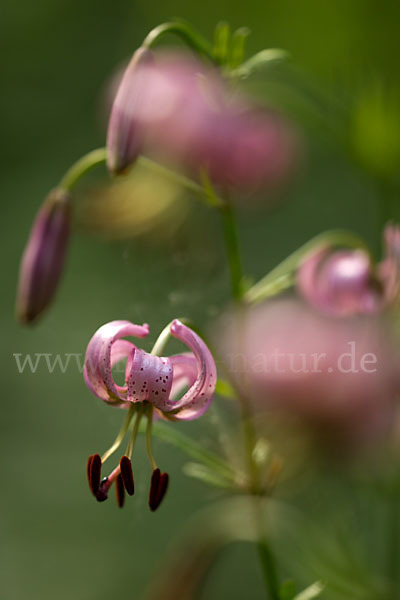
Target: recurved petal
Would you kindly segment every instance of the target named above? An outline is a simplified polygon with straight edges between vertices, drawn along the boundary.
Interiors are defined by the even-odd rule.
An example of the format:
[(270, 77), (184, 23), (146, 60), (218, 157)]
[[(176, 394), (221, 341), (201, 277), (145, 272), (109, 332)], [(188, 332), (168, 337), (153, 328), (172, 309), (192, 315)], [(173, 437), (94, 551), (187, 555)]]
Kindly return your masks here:
[[(178, 339), (185, 343), (193, 353), (196, 362), (197, 372), (195, 381), (191, 384), (188, 390), (179, 400), (175, 401), (171, 400), (169, 404), (170, 410), (174, 412), (174, 418), (181, 420), (192, 420), (202, 415), (207, 409), (211, 401), (214, 392), (217, 379), (217, 375), (215, 363), (211, 353), (204, 341), (192, 330), (178, 320), (174, 320), (171, 326), (171, 334)], [(189, 365), (188, 360), (183, 361), (181, 356), (179, 360), (171, 356), (171, 361), (175, 363), (176, 372), (181, 379), (184, 370), (186, 370), (186, 377), (193, 382), (193, 363)]]
[(148, 325), (139, 326), (127, 321), (113, 321), (102, 326), (94, 335), (90, 341), (85, 355), (84, 376), (88, 385), (95, 395), (108, 402), (114, 402), (116, 398), (125, 401), (125, 397), (121, 393), (125, 390), (114, 382), (112, 375), (112, 366), (130, 354), (134, 350), (134, 345), (126, 340), (120, 339), (128, 336), (137, 337), (145, 337), (149, 331)]

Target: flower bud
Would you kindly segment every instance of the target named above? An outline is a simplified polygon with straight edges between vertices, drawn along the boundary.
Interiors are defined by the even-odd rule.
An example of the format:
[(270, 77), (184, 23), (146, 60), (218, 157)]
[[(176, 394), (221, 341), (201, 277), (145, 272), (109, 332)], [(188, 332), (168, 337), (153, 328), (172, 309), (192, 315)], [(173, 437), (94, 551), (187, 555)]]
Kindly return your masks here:
[(148, 87), (144, 84), (148, 74), (143, 67), (152, 63), (152, 51), (140, 47), (134, 54), (123, 76), (112, 107), (108, 128), (107, 141), (108, 159), (107, 163), (110, 171), (116, 174), (122, 173), (133, 164), (141, 153), (143, 142), (143, 122), (137, 112), (141, 105), (146, 104), (146, 97), (148, 93)]
[(298, 289), (306, 300), (315, 308), (325, 313), (340, 316), (345, 316), (378, 312), (383, 308), (384, 302), (383, 286), (373, 269), (368, 254), (362, 250), (349, 250), (332, 252), (328, 249), (324, 249), (307, 257), (299, 269), (297, 279)]
[(49, 195), (36, 217), (21, 262), (17, 295), (17, 317), (23, 323), (30, 323), (38, 317), (47, 307), (51, 301), (56, 289), (62, 272), (69, 235), (70, 227), (70, 210), (68, 193), (61, 189), (54, 189)]

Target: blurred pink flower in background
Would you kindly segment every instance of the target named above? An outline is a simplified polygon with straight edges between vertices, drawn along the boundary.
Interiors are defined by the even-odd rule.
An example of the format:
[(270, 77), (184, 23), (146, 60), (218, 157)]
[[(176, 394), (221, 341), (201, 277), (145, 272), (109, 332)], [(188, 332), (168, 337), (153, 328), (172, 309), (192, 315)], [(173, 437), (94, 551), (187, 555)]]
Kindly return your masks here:
[(389, 224), (384, 233), (386, 252), (384, 260), (375, 268), (369, 255), (363, 250), (333, 250), (327, 247), (313, 252), (305, 258), (299, 269), (297, 277), (297, 288), (303, 296), (312, 306), (325, 313), (340, 316), (347, 316), (359, 314), (377, 313), (394, 301), (397, 295), (399, 286), (400, 245), (398, 241), (400, 237), (400, 229)]
[(297, 149), (297, 140), (287, 123), (276, 114), (257, 108), (224, 81), (217, 71), (207, 67), (194, 58), (181, 54), (168, 52), (152, 54), (148, 50), (138, 49), (125, 71), (112, 108), (108, 131), (109, 169), (117, 174), (127, 169), (142, 151), (148, 152), (169, 162), (177, 163), (196, 177), (205, 171), (213, 182), (219, 185), (253, 189), (262, 186), (275, 186), (288, 177), (296, 161)]
[(309, 424), (326, 426), (340, 432), (358, 436), (381, 432), (391, 421), (395, 397), (399, 390), (399, 350), (389, 334), (386, 324), (377, 318), (368, 316), (338, 319), (317, 313), (298, 300), (287, 298), (272, 301), (230, 316), (224, 324), (222, 350), (224, 358), (234, 380), (244, 395), (250, 399), (257, 410), (278, 410), (303, 419)]

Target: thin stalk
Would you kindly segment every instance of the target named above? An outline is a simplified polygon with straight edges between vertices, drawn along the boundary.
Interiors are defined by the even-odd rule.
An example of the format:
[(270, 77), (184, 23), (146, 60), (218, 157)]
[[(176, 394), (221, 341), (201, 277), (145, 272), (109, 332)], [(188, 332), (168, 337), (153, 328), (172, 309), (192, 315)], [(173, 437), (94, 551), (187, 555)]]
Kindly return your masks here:
[(279, 600), (280, 596), (279, 591), (279, 584), (273, 556), (265, 538), (264, 537), (260, 537), (257, 543), (257, 549), (264, 579), (265, 586), (268, 592), (268, 598), (271, 600)]
[[(89, 171), (102, 164), (105, 164), (107, 160), (107, 149), (103, 147), (91, 151), (76, 161), (67, 171), (59, 183), (59, 187), (69, 192)], [(166, 178), (198, 196), (209, 204), (209, 197), (203, 186), (188, 177), (170, 169), (142, 155), (137, 159), (137, 163), (143, 167)], [(217, 206), (222, 205), (222, 200), (216, 196), (214, 202)]]
[(197, 53), (205, 57), (212, 62), (215, 62), (215, 58), (213, 55), (211, 44), (188, 24), (180, 21), (174, 22), (167, 22), (160, 25), (151, 30), (143, 42), (142, 46), (149, 48), (157, 44), (162, 37), (169, 34), (173, 34), (179, 37), (193, 50)]
[(70, 191), (84, 175), (97, 166), (106, 162), (107, 158), (107, 152), (106, 148), (100, 148), (91, 151), (76, 161), (68, 170), (63, 177), (59, 185), (63, 190)]
[(242, 264), (240, 255), (239, 244), (236, 222), (234, 212), (232, 207), (228, 202), (219, 208), (222, 219), (224, 237), (228, 261), (230, 275), (232, 296), (236, 301), (240, 301), (243, 297), (243, 279)]
[[(231, 205), (228, 200), (223, 206), (219, 208), (222, 218), (225, 244), (228, 260), (231, 282), (232, 298), (238, 302), (243, 302), (244, 296), (243, 275), (235, 215)], [(258, 555), (269, 600), (279, 600), (279, 582), (273, 555), (269, 548), (263, 531), (262, 516), (261, 508), (257, 505), (254, 516), (259, 533), (257, 544)], [(256, 432), (251, 417), (251, 411), (247, 399), (239, 392), (238, 397), (241, 408), (241, 418), (250, 479), (250, 491), (253, 495), (257, 495), (260, 487), (259, 476), (259, 468), (254, 459), (253, 451), (256, 443)]]
[(164, 166), (142, 155), (138, 159), (138, 163), (144, 167), (152, 171), (165, 177), (171, 181), (180, 185), (188, 190), (193, 192), (198, 195), (204, 197), (205, 193), (203, 187), (191, 179)]

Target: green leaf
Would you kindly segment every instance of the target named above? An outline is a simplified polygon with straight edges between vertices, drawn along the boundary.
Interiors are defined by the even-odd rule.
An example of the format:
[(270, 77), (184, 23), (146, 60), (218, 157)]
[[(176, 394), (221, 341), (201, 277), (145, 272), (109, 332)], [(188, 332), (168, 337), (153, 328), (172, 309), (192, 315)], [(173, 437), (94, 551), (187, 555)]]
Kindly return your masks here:
[(232, 480), (228, 479), (215, 471), (202, 464), (191, 462), (185, 464), (183, 468), (183, 472), (188, 476), (192, 477), (212, 486), (226, 489), (232, 487)]
[(219, 378), (216, 385), (215, 390), (216, 394), (220, 395), (219, 396), (233, 399), (236, 398), (235, 390), (233, 388), (229, 382), (220, 378)]
[(321, 582), (316, 582), (295, 596), (293, 600), (311, 600), (316, 597), (320, 595), (324, 588), (324, 587)]
[[(219, 474), (233, 484), (236, 479), (236, 473), (227, 462), (215, 453), (205, 448), (199, 443), (178, 431), (173, 426), (160, 422), (153, 423), (153, 433), (157, 438), (174, 446), (191, 458), (205, 465), (209, 470)], [(145, 424), (141, 424), (139, 432), (145, 433)]]
[(265, 49), (254, 55), (240, 66), (234, 73), (237, 77), (246, 78), (258, 71), (264, 70), (281, 62), (288, 59), (290, 55), (287, 51), (279, 48), (272, 48), (268, 49)]

